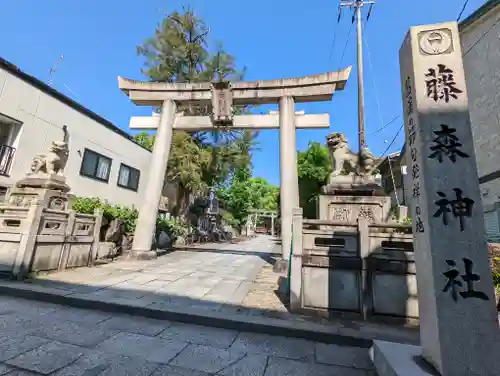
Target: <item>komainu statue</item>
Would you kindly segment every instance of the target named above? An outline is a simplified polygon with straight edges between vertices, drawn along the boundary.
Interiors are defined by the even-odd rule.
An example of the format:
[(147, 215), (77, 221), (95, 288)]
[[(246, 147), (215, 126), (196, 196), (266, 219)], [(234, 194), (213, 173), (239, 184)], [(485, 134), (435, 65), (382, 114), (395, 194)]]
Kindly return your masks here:
[[(335, 176), (342, 175), (357, 175), (363, 177), (367, 177), (371, 175), (374, 169), (377, 160), (367, 148), (362, 149), (360, 154), (354, 153), (349, 149), (347, 139), (343, 133), (332, 133), (326, 137), (327, 141), (327, 145), (333, 162), (333, 171), (330, 176), (330, 182)], [(349, 171), (345, 170), (348, 166)]]
[(62, 176), (64, 169), (66, 165), (69, 154), (68, 144), (64, 141), (53, 141), (48, 153), (41, 154), (35, 155), (32, 161), (31, 168), (31, 173), (34, 174), (41, 173), (45, 173), (50, 175), (55, 174)]

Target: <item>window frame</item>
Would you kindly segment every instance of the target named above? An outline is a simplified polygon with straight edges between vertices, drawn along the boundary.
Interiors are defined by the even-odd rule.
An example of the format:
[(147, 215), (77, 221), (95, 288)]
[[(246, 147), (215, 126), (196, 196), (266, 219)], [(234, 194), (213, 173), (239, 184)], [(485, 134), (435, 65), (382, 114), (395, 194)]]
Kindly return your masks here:
[[(130, 166), (124, 163), (120, 163), (120, 165), (117, 178), (117, 186), (121, 187), (122, 188), (136, 192), (138, 191), (140, 180), (141, 173), (139, 169)], [(123, 168), (125, 168), (129, 169), (130, 173), (129, 174), (128, 185), (124, 185), (120, 183), (120, 180), (121, 172)], [(132, 170), (137, 172), (137, 186), (135, 187), (130, 185), (131, 178), (132, 174)]]
[[(110, 173), (111, 175), (112, 162), (112, 158), (110, 158), (93, 150), (84, 147), (84, 151), (80, 168), (80, 175), (101, 182), (109, 183)], [(85, 159), (88, 154), (93, 154), (97, 157), (95, 166), (93, 174), (89, 174), (83, 171), (84, 163), (85, 163)], [(105, 179), (97, 176), (97, 172), (99, 167), (99, 163), (101, 159), (108, 160), (109, 162), (109, 167), (107, 172), (107, 176)]]

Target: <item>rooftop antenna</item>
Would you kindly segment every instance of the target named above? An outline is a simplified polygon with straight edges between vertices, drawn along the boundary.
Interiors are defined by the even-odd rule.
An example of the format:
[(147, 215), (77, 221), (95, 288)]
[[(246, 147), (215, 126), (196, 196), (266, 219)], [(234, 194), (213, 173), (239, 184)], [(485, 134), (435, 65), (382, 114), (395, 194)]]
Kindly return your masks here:
[[(64, 59), (64, 55), (61, 54), (59, 57), (59, 58), (51, 68), (50, 67), (49, 73), (49, 77), (53, 77), (52, 76), (52, 74), (56, 72), (58, 66), (62, 61)], [(53, 80), (54, 79), (50, 78), (48, 82), (48, 85), (51, 86), (53, 85)]]

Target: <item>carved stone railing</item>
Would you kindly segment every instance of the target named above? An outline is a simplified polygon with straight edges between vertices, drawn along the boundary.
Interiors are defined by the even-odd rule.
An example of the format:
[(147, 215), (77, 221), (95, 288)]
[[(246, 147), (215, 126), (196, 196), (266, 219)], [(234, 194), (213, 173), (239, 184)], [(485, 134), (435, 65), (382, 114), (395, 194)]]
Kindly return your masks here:
[(25, 207), (15, 206), (0, 206), (0, 272), (11, 275), (16, 278), (23, 278), (30, 272), (53, 271), (91, 265), (96, 258), (99, 241), (99, 234), (103, 212), (99, 211), (92, 215), (88, 215), (77, 213), (71, 210), (64, 211), (44, 208), (46, 207), (36, 201)]
[(291, 266), (290, 297), (290, 308), (295, 311), (313, 311), (324, 314), (334, 312), (351, 314), (366, 319), (402, 319), (407, 322), (418, 318), (418, 306), (411, 226), (394, 223), (373, 223), (362, 217), (356, 222), (317, 220), (302, 219), (302, 209), (295, 209), (293, 221), (293, 238)]

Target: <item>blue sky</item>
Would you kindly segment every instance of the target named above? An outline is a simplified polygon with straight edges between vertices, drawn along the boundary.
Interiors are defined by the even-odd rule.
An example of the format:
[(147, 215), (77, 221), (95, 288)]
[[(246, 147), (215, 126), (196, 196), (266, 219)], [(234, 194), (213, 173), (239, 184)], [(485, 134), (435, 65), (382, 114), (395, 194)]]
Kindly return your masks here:
[[(355, 30), (347, 38), (351, 24), (350, 12), (345, 8), (343, 19), (337, 25), (337, 7), (340, 0), (235, 0), (168, 0), (0, 0), (0, 54), (26, 72), (46, 81), (49, 81), (49, 70), (63, 53), (64, 59), (53, 76), (54, 87), (126, 130), (130, 116), (150, 115), (152, 109), (133, 105), (117, 86), (117, 75), (138, 79), (144, 79), (139, 72), (144, 60), (136, 55), (136, 47), (152, 34), (163, 13), (188, 5), (194, 7), (211, 28), (211, 42), (222, 41), (229, 52), (236, 56), (238, 63), (248, 69), (247, 80), (272, 79), (316, 74), (353, 65), (353, 73), (356, 67)], [(400, 118), (373, 136), (375, 131), (401, 113), (398, 51), (409, 26), (456, 20), (465, 0), (379, 0), (366, 27), (365, 62), (366, 110), (367, 143), (374, 153), (381, 154), (403, 123)], [(299, 130), (297, 136), (297, 146), (299, 150), (305, 149), (310, 141), (324, 142), (326, 134), (334, 131), (345, 133), (353, 147), (357, 145), (357, 84), (355, 74), (352, 74), (345, 91), (336, 93), (332, 102), (297, 105), (297, 109), (312, 113), (329, 112), (331, 117), (331, 127), (327, 130)], [(255, 176), (262, 176), (272, 183), (279, 185), (279, 131), (264, 131), (259, 135), (260, 149), (253, 158)], [(483, 4), (485, 0), (469, 0), (464, 17)], [(400, 132), (389, 152), (400, 150), (404, 140), (404, 132)], [(342, 55), (348, 40), (343, 60)]]

